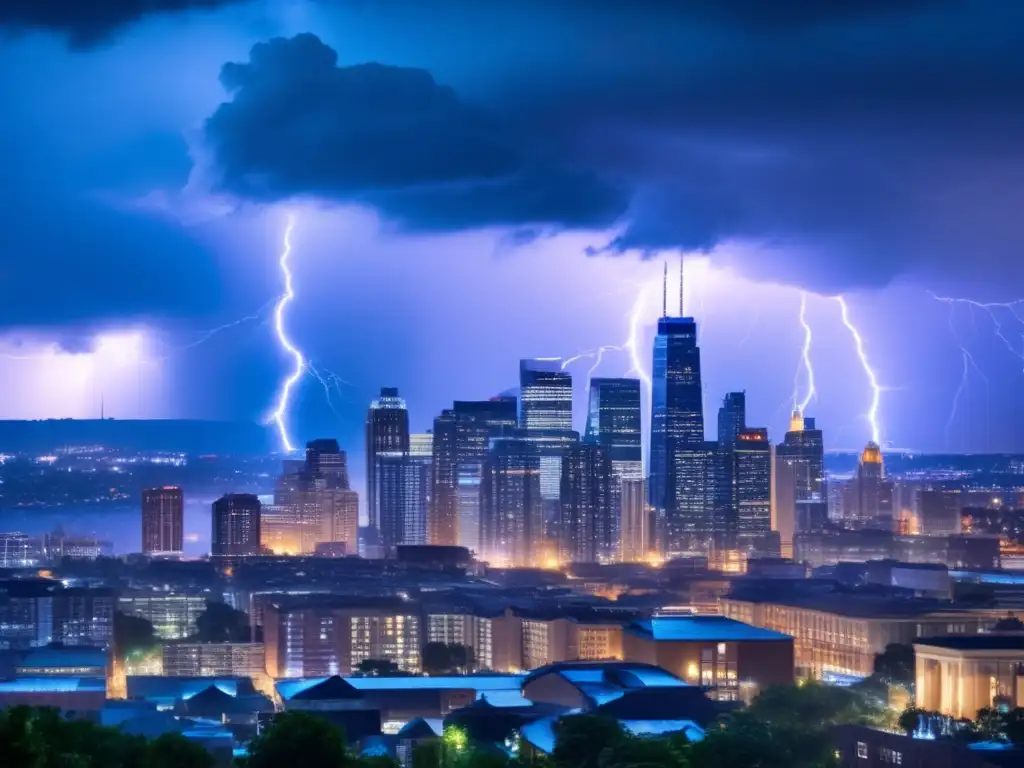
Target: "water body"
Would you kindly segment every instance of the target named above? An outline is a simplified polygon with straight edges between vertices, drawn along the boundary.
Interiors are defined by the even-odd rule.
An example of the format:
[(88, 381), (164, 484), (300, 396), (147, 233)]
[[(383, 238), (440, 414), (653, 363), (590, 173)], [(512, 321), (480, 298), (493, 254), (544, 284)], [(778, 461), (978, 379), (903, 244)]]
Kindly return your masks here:
[[(93, 537), (112, 543), (115, 555), (141, 552), (141, 512), (138, 506), (108, 507), (99, 508), (86, 505), (54, 508), (12, 509), (0, 510), (0, 532), (21, 532), (34, 537), (40, 537), (60, 526), (68, 535)], [(186, 498), (184, 513), (184, 550), (186, 556), (201, 556), (209, 553), (211, 534), (211, 508), (214, 498)]]

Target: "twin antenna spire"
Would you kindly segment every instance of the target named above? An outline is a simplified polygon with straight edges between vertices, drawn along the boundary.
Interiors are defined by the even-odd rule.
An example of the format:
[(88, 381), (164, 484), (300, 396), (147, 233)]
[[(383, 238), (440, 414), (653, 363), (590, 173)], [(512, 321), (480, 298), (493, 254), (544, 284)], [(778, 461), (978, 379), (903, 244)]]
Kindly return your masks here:
[[(679, 286), (679, 317), (684, 316), (684, 262), (682, 257), (680, 257)], [(667, 261), (663, 263), (663, 317), (667, 317), (667, 295), (668, 273), (668, 266)]]

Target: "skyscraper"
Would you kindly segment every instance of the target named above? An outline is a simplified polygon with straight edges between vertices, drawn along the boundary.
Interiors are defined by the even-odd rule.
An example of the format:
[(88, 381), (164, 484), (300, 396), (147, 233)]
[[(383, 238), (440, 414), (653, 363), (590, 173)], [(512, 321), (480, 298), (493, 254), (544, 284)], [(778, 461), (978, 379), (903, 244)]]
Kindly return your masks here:
[(651, 547), (650, 518), (647, 507), (647, 500), (644, 479), (624, 479), (620, 489), (620, 504), (621, 512), (620, 535), (621, 561), (626, 562), (638, 562), (646, 560)]
[[(825, 482), (823, 436), (821, 430), (817, 429), (813, 418), (804, 418), (800, 411), (794, 411), (789, 428), (782, 443), (776, 447), (775, 472), (777, 505), (786, 504), (791, 497), (794, 507), (791, 513), (788, 509), (777, 509), (777, 517), (793, 520), (794, 533), (819, 532), (826, 526), (828, 521), (828, 500)], [(782, 488), (781, 483), (793, 483), (792, 493), (788, 488)]]
[[(652, 383), (652, 407), (648, 498), (658, 520), (660, 545), (665, 552), (681, 552), (706, 543), (694, 540), (707, 535), (709, 524), (709, 475), (711, 471), (709, 446), (705, 444), (700, 355), (697, 339), (697, 325), (692, 317), (669, 317), (663, 301), (663, 315), (659, 320), (653, 348)], [(680, 287), (680, 308), (682, 312), (682, 274), (681, 270)]]
[(613, 511), (612, 540), (618, 543), (620, 536), (620, 528), (626, 512), (623, 508), (622, 485), (626, 480), (643, 479), (642, 446), (642, 426), (640, 384), (639, 379), (621, 378), (593, 378), (590, 383), (585, 442), (603, 446), (607, 451), (612, 463), (611, 506)]
[(718, 441), (721, 445), (730, 447), (734, 445), (738, 436), (746, 427), (745, 392), (731, 392), (726, 394), (718, 413)]
[(451, 409), (447, 409), (435, 420), (433, 447), (433, 481), (429, 528), (430, 542), (436, 544), (456, 544), (480, 551), (480, 486), (483, 463), (487, 455), (491, 439), (514, 430), (517, 419), (517, 400), (513, 397), (496, 397), (486, 401), (456, 401)]
[(588, 409), (584, 441), (605, 447), (612, 462), (615, 475), (618, 479), (642, 477), (642, 426), (640, 384), (639, 379), (623, 378), (593, 378), (590, 382)]
[(572, 431), (572, 382), (571, 375), (561, 369), (561, 359), (542, 359), (524, 359), (520, 361), (520, 411), (519, 426), (527, 431), (542, 430)]
[(228, 557), (260, 555), (261, 507), (259, 499), (254, 494), (227, 494), (213, 503), (212, 514), (211, 555)]
[(732, 504), (735, 523), (736, 545), (739, 550), (749, 553), (769, 554), (766, 545), (771, 529), (771, 446), (766, 428), (746, 428), (738, 432), (732, 451)]
[(380, 544), (391, 549), (399, 544), (426, 544), (427, 507), (430, 495), (431, 462), (428, 456), (390, 452), (378, 454), (376, 478), (377, 483), (376, 494), (379, 512), (379, 522)]
[(346, 453), (342, 451), (336, 439), (316, 439), (307, 443), (305, 464), (302, 469), (306, 472), (316, 476), (322, 480), (322, 484), (326, 487), (346, 489), (350, 488)]
[(584, 443), (569, 448), (562, 463), (560, 498), (559, 541), (559, 557), (562, 562), (607, 562), (617, 559), (618, 552), (617, 523), (618, 511), (614, 504), (619, 494), (613, 494), (613, 470), (608, 449), (601, 445)]
[(379, 529), (379, 513), (376, 494), (377, 455), (381, 453), (395, 453), (404, 454), (409, 452), (409, 423), (406, 403), (399, 395), (398, 388), (384, 387), (380, 391), (380, 397), (372, 402), (367, 412), (366, 425), (366, 462), (367, 504), (369, 527)]
[(356, 540), (352, 532), (351, 507), (358, 507), (358, 495), (350, 490), (346, 454), (334, 439), (317, 439), (307, 443), (305, 462), (285, 461), (283, 474), (278, 477), (274, 492), (274, 504), (265, 509), (263, 539), (268, 548), (276, 552), (286, 554), (304, 554), (313, 552), (317, 543), (343, 541), (354, 551)]
[(183, 550), (183, 493), (181, 488), (173, 486), (156, 487), (142, 490), (141, 510), (142, 514), (142, 553), (148, 555), (173, 554), (181, 554)]
[(537, 449), (532, 442), (518, 438), (494, 438), (483, 462), (480, 484), (480, 518), (479, 549), (487, 559), (495, 563), (522, 566), (531, 566), (543, 542), (543, 509), (540, 493), (540, 463)]
[(456, 417), (454, 410), (446, 410), (434, 420), (433, 428), (431, 501), (428, 519), (428, 542), (434, 545), (453, 546), (458, 543), (458, 518), (457, 473), (458, 466)]
[(883, 459), (880, 447), (875, 442), (868, 442), (861, 455), (856, 474), (848, 486), (852, 498), (844, 505), (847, 524), (854, 528), (873, 528), (887, 530), (892, 530), (893, 508), (893, 484), (886, 480)]

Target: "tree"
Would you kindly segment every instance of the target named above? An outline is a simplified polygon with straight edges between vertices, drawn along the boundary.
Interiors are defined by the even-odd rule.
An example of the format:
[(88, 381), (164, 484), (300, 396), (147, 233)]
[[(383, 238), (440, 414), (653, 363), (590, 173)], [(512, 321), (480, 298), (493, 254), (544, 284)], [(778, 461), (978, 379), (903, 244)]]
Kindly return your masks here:
[(392, 676), (400, 674), (399, 666), (394, 662), (386, 659), (365, 659), (358, 664), (357, 668), (357, 672), (362, 675), (369, 676)]
[(627, 736), (621, 743), (602, 752), (599, 758), (600, 768), (683, 768), (688, 765), (688, 745), (684, 736), (682, 740), (666, 737), (655, 738), (631, 736)]
[(829, 730), (821, 728), (802, 729), (787, 718), (780, 718), (778, 723), (769, 725), (747, 711), (733, 714), (722, 727), (708, 729), (705, 738), (690, 747), (689, 756), (692, 765), (719, 768), (825, 768), (835, 765)]
[(422, 663), (424, 671), (432, 675), (449, 674), (455, 672), (468, 672), (474, 666), (474, 661), (472, 649), (462, 644), (448, 644), (440, 642), (429, 642), (422, 648)]
[(430, 739), (417, 743), (413, 748), (412, 753), (411, 768), (440, 768), (442, 760), (442, 744), (440, 739)]
[(899, 729), (909, 736), (913, 735), (922, 725), (922, 721), (928, 714), (926, 711), (915, 707), (908, 707), (899, 716), (897, 721)]
[(910, 689), (915, 681), (915, 657), (912, 645), (894, 643), (887, 645), (883, 653), (876, 655), (874, 662), (874, 673), (884, 681), (891, 684), (900, 685)]
[(213, 768), (215, 761), (211, 753), (201, 745), (191, 741), (178, 733), (164, 733), (148, 743), (145, 749), (145, 768)]
[(199, 615), (196, 620), (197, 632), (193, 638), (201, 642), (250, 642), (251, 636), (249, 618), (245, 612), (237, 610), (225, 603), (221, 602), (208, 601), (204, 612)]
[(316, 768), (344, 768), (352, 766), (354, 761), (348, 751), (341, 731), (325, 719), (309, 713), (300, 711), (286, 711), (277, 714), (270, 726), (250, 743), (247, 768), (285, 768), (306, 765)]
[(622, 746), (627, 738), (627, 734), (617, 719), (601, 715), (570, 715), (559, 719), (555, 724), (554, 729), (556, 740), (551, 756), (551, 761), (554, 768), (600, 768), (600, 757), (605, 750), (613, 751)]
[(136, 651), (146, 651), (158, 643), (153, 625), (146, 619), (117, 611), (114, 615), (113, 636), (113, 642), (116, 654), (122, 658), (129, 653)]
[(753, 717), (771, 726), (783, 726), (819, 730), (842, 724), (873, 725), (881, 723), (885, 717), (884, 706), (855, 690), (813, 682), (807, 682), (801, 685), (771, 686), (757, 696), (747, 710)]
[(976, 717), (975, 724), (976, 731), (980, 737), (985, 740), (996, 740), (1002, 737), (1005, 727), (1005, 723), (1003, 714), (992, 708), (985, 707), (979, 710)]
[(1024, 746), (1024, 708), (1018, 707), (1006, 713), (1004, 726), (1006, 737), (1014, 744), (1020, 746)]

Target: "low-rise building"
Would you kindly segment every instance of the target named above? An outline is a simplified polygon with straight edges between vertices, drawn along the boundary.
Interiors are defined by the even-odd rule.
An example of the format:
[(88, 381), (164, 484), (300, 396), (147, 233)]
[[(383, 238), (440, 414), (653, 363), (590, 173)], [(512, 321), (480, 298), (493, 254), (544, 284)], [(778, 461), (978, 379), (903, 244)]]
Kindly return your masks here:
[(642, 662), (660, 667), (693, 685), (699, 685), (712, 689), (712, 696), (720, 700), (747, 699), (768, 685), (793, 683), (794, 677), (794, 641), (790, 635), (719, 616), (660, 616), (635, 622), (626, 628), (623, 639), (623, 654), (626, 661)]
[(162, 669), (164, 675), (175, 677), (256, 677), (265, 674), (265, 647), (263, 643), (173, 643), (162, 646)]
[(793, 636), (797, 671), (801, 677), (820, 679), (855, 677), (862, 678), (873, 674), (875, 657), (891, 644), (910, 644), (918, 637), (950, 634), (972, 635), (991, 628), (998, 619), (995, 610), (960, 608), (945, 601), (896, 597), (883, 591), (873, 593), (845, 592), (832, 589), (803, 594), (790, 590), (754, 590), (737, 590), (721, 601), (724, 615), (749, 624)]
[(267, 673), (273, 678), (292, 677), (330, 676), (354, 672), (365, 660), (387, 660), (395, 663), (401, 671), (420, 672), (422, 636), (419, 611), (415, 605), (399, 598), (360, 598), (326, 595), (280, 599), (267, 605), (264, 622)]
[(1024, 628), (1014, 631), (996, 631), (985, 634), (923, 638), (914, 642), (916, 681), (916, 702), (918, 707), (957, 718), (974, 718), (979, 709), (990, 707), (1016, 708), (1024, 706)]
[(206, 610), (207, 597), (199, 595), (145, 592), (123, 595), (118, 599), (118, 610), (126, 614), (143, 618), (151, 623), (158, 638), (166, 640), (179, 640), (193, 635), (197, 631), (196, 618)]

